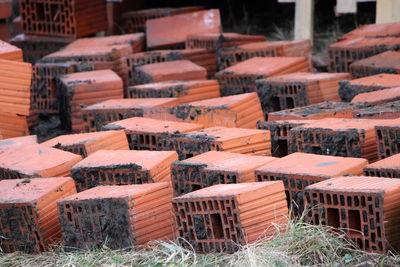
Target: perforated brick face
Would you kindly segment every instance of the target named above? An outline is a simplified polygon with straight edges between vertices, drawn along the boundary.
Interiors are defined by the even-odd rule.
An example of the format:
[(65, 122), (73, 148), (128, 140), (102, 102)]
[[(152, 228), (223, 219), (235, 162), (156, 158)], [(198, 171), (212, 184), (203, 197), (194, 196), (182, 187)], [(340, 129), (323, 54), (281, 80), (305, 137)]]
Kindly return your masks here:
[(107, 110), (83, 110), (82, 112), (83, 128), (83, 132), (92, 132), (101, 131), (103, 126), (108, 123), (129, 118), (134, 117), (142, 117), (143, 113), (142, 109), (132, 109), (120, 110), (122, 109), (114, 110), (111, 109)]
[(375, 129), (377, 138), (378, 152), (379, 158), (382, 159), (391, 156), (395, 154), (400, 153), (400, 122), (399, 125), (387, 126), (376, 126)]

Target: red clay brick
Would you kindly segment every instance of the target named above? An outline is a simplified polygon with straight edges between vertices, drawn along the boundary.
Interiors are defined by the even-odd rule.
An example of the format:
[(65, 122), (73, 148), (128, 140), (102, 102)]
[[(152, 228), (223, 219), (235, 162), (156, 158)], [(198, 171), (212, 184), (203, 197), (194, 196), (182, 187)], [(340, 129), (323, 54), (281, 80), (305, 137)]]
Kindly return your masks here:
[(256, 80), (289, 73), (296, 72), (308, 71), (308, 65), (306, 57), (255, 57), (223, 70), (217, 73), (216, 77), (221, 86), (221, 95), (224, 96), (245, 93), (252, 92), (256, 92)]
[(319, 155), (300, 153), (297, 152), (271, 162), (256, 169), (255, 173), (257, 181), (269, 181), (282, 180), (284, 184), (289, 206), (295, 215), (301, 216), (304, 210), (303, 196), (305, 187), (309, 185), (335, 177), (347, 175), (363, 175), (363, 169), (369, 162), (365, 159), (338, 157), (323, 155)]
[(82, 109), (83, 127), (84, 132), (100, 131), (104, 125), (111, 122), (134, 117), (142, 117), (144, 112), (143, 109), (149, 109), (155, 107), (167, 107), (179, 105), (178, 99), (174, 98), (144, 98), (140, 99), (114, 99), (108, 100), (91, 105)]
[(242, 154), (216, 151), (210, 151), (182, 161), (176, 161), (171, 165), (172, 181), (174, 188), (174, 194), (177, 196), (191, 192), (217, 184), (225, 184), (249, 182), (255, 182), (254, 170), (259, 167), (264, 165), (272, 161), (276, 160), (276, 158), (265, 156), (244, 155)]
[(183, 48), (188, 35), (192, 34), (213, 33), (221, 33), (221, 27), (220, 14), (218, 9), (212, 9), (210, 10), (200, 11), (184, 14), (149, 20), (146, 21), (146, 30), (147, 46), (152, 49), (157, 48)]
[(350, 72), (353, 77), (357, 78), (369, 76), (384, 73), (400, 74), (400, 51), (388, 51), (383, 53), (363, 59), (355, 62), (351, 64), (350, 68)]
[(351, 177), (342, 177), (334, 178), (308, 186), (305, 190), (305, 209), (310, 211), (305, 218), (307, 222), (318, 225), (319, 224), (330, 226), (334, 228), (338, 228), (345, 232), (360, 249), (372, 252), (386, 253), (388, 251), (397, 251), (399, 242), (397, 232), (397, 221), (400, 205), (397, 197), (400, 192), (400, 179), (394, 179), (372, 177), (355, 176)]
[(244, 44), (232, 47), (223, 48), (218, 50), (217, 56), (218, 66), (218, 70), (222, 70), (254, 57), (292, 57), (305, 56), (310, 59), (312, 53), (311, 44), (310, 40), (295, 40), (293, 41), (260, 42)]
[(372, 24), (362, 25), (356, 29), (345, 34), (340, 37), (342, 39), (351, 39), (359, 37), (400, 37), (400, 22), (392, 22), (394, 23)]
[(7, 151), (1, 154), (0, 155), (0, 180), (7, 179), (12, 179), (28, 177), (48, 177), (69, 176), (71, 167), (82, 159), (80, 155), (41, 145), (32, 144), (13, 150)]
[(139, 150), (171, 150), (161, 142), (161, 138), (165, 138), (165, 136), (170, 136), (175, 133), (184, 133), (198, 130), (203, 128), (203, 125), (189, 123), (157, 120), (148, 118), (136, 117), (110, 123), (102, 127), (106, 130), (117, 130), (124, 129), (127, 136), (130, 147), (130, 149)]
[(79, 0), (69, 1), (43, 0), (32, 2), (28, 0), (20, 0), (19, 3), (24, 33), (32, 35), (42, 35), (75, 38), (83, 36), (87, 36), (107, 29), (106, 8), (106, 2), (101, 0)]
[(280, 180), (273, 182), (250, 183), (232, 184), (224, 184), (216, 185), (198, 190), (173, 199), (173, 204), (175, 215), (175, 223), (177, 230), (177, 235), (185, 240), (181, 242), (183, 246), (193, 249), (200, 252), (234, 252), (242, 245), (255, 242), (259, 238), (263, 236), (268, 236), (274, 233), (277, 229), (272, 225), (285, 223), (288, 212), (286, 199), (283, 184)]
[[(23, 61), (22, 56), (23, 58), (22, 50), (16, 46), (15, 46), (11, 44), (0, 40), (0, 59), (6, 60)], [(1, 9), (1, 3), (3, 2), (0, 2), (0, 11)]]
[(312, 123), (316, 120), (280, 120), (276, 121), (257, 121), (257, 128), (262, 130), (266, 130), (270, 131), (271, 137), (271, 152), (272, 156), (277, 157), (283, 157), (288, 155), (289, 140), (288, 139), (289, 132), (292, 128), (303, 125)]
[(82, 105), (91, 105), (106, 100), (119, 98), (123, 98), (123, 83), (121, 78), (114, 72), (110, 70), (97, 70), (99, 71), (82, 72), (66, 75), (60, 78), (60, 84), (58, 87), (58, 95), (60, 102), (60, 116), (61, 122), (67, 129), (71, 129), (75, 133), (83, 131)]
[(220, 88), (218, 82), (214, 80), (197, 80), (193, 81), (171, 81), (163, 82), (132, 86), (128, 87), (128, 98), (178, 98), (179, 104), (185, 104), (190, 102), (202, 100), (219, 97), (220, 95)]
[(157, 8), (132, 11), (127, 12), (122, 14), (124, 32), (129, 33), (142, 32), (146, 32), (146, 21), (152, 19), (165, 17), (175, 15), (193, 12), (196, 11), (202, 10), (205, 8), (201, 6), (187, 6), (189, 7), (167, 8)]
[(3, 139), (0, 140), (0, 154), (1, 154), (7, 151), (15, 150), (22, 147), (33, 144), (37, 144), (37, 136), (35, 135), (31, 135), (29, 136), (17, 137), (13, 138)]
[(332, 72), (349, 72), (351, 63), (390, 50), (397, 50), (400, 44), (400, 38), (387, 37), (383, 38), (359, 37), (360, 38), (348, 39), (344, 40), (330, 45), (328, 50), (329, 52), (329, 70)]
[(364, 168), (364, 172), (366, 176), (384, 177), (391, 178), (400, 178), (400, 154), (396, 154), (383, 159), (378, 161), (374, 163), (368, 165)]
[(133, 84), (141, 84), (177, 80), (206, 80), (207, 73), (205, 68), (202, 67), (187, 60), (178, 60), (176, 61), (166, 62), (143, 65), (135, 68), (134, 76), (134, 80)]
[(400, 117), (399, 119), (385, 120), (381, 123), (375, 126), (377, 147), (380, 160), (381, 159), (388, 157), (395, 154), (400, 153)]
[(66, 135), (62, 135), (47, 141), (41, 144), (43, 145), (60, 149), (74, 153), (80, 155), (84, 158), (90, 155), (99, 150), (129, 150), (129, 145), (124, 131), (112, 131), (100, 132), (86, 133)]
[(74, 166), (71, 171), (74, 179), (76, 183), (78, 192), (100, 185), (123, 185), (162, 182), (167, 182), (171, 183), (171, 171), (170, 167), (172, 162), (177, 160), (179, 155), (174, 151), (156, 151), (122, 150), (99, 150), (86, 158)]
[(0, 20), (7, 19), (11, 17), (12, 15), (12, 1), (10, 0), (4, 0), (0, 1)]
[(12, 113), (6, 112), (5, 112), (0, 109), (0, 130), (4, 138), (20, 137), (21, 136), (29, 135), (28, 117)]
[(165, 136), (161, 139), (161, 143), (173, 150), (178, 152), (180, 160), (186, 159), (212, 150), (255, 155), (270, 156), (271, 152), (270, 131), (252, 129), (217, 127), (212, 127), (187, 133), (176, 133), (170, 136)]
[(290, 130), (290, 143), (289, 152), (301, 152), (326, 155), (361, 158), (365, 158), (371, 162), (377, 160), (378, 154), (376, 146), (375, 126), (382, 122), (379, 120), (345, 119), (331, 118), (316, 121), (312, 123), (296, 127)]
[(339, 81), (350, 78), (349, 74), (345, 73), (315, 73), (298, 72), (275, 76), (270, 78), (257, 80), (256, 82), (258, 94), (265, 114), (271, 112), (305, 106), (319, 103), (325, 101), (341, 101), (338, 93), (339, 85)]
[(108, 248), (115, 249), (125, 249), (133, 246), (146, 245), (149, 241), (156, 240), (169, 240), (174, 237), (173, 216), (171, 212), (172, 188), (168, 183), (157, 183), (155, 184), (115, 186), (101, 186), (87, 190), (63, 199), (58, 202), (62, 232), (62, 237), (64, 245), (68, 247), (84, 249), (91, 248), (101, 248), (105, 242)]
[(382, 104), (395, 101), (400, 99), (400, 87), (395, 88), (387, 89), (382, 90), (364, 93), (359, 94), (353, 98), (352, 103), (361, 103), (365, 104), (372, 105)]
[(17, 179), (0, 181), (0, 235), (2, 238), (0, 245), (2, 252), (9, 253), (17, 251), (21, 251), (27, 253), (37, 253), (46, 251), (59, 242), (61, 236), (59, 218), (56, 202), (60, 199), (76, 193), (74, 182), (71, 178), (67, 177), (51, 178)]
[(353, 116), (354, 118), (365, 119), (396, 119), (400, 117), (400, 101), (393, 101), (395, 102), (390, 102), (382, 104), (355, 110), (353, 112)]

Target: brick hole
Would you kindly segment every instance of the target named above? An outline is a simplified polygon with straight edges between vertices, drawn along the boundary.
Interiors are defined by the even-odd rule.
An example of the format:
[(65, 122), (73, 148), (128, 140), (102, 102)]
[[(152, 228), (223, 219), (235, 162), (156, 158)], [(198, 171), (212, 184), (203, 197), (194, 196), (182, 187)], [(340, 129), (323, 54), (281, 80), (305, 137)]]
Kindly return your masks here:
[(314, 214), (314, 223), (315, 225), (319, 225), (320, 224), (319, 215), (320, 214)]
[(286, 100), (286, 109), (291, 109), (295, 107), (293, 98), (289, 97), (287, 97)]
[(348, 218), (350, 235), (360, 235), (361, 229), (361, 218), (359, 210), (349, 210), (348, 213)]
[(382, 242), (378, 242), (379, 251), (383, 251), (383, 246)]
[(380, 140), (384, 139), (383, 138), (381, 130), (378, 130), (377, 133), (378, 139)]
[(321, 192), (319, 195), (319, 200), (321, 204), (324, 204), (325, 202), (324, 196)]
[(376, 219), (376, 223), (379, 223), (380, 221), (380, 213), (378, 212), (376, 212), (376, 217), (375, 215)]
[(345, 199), (343, 195), (340, 195), (340, 204), (341, 206), (345, 206)]
[(285, 156), (288, 155), (288, 144), (287, 140), (278, 140), (277, 142), (277, 146), (276, 151), (277, 155), (281, 156)]
[(333, 196), (333, 203), (334, 205), (338, 205), (339, 204), (338, 199), (338, 197), (335, 193)]
[(354, 204), (356, 207), (360, 206), (360, 202), (358, 197), (356, 195), (354, 198)]
[(334, 208), (329, 208), (328, 207), (327, 212), (328, 225), (332, 227), (337, 228), (340, 226), (340, 221), (339, 210)]
[(363, 249), (363, 240), (359, 238), (355, 239), (357, 240), (357, 247), (361, 249)]
[(347, 199), (347, 206), (351, 207), (352, 205), (352, 200), (351, 196), (348, 196)]
[(376, 241), (376, 234), (375, 233), (371, 233), (371, 240), (374, 244)]
[(327, 204), (331, 205), (332, 204), (331, 195), (329, 194), (327, 194)]
[(377, 234), (378, 238), (379, 238), (383, 237), (381, 235), (381, 227), (378, 226), (376, 229), (377, 229)]
[(271, 102), (272, 110), (270, 111), (274, 112), (277, 111), (281, 111), (281, 108), (280, 101), (279, 97), (271, 97)]
[(214, 234), (214, 238), (218, 238), (219, 239), (224, 237), (223, 226), (222, 222), (221, 215), (217, 213), (218, 214), (211, 214), (211, 220), (212, 230)]

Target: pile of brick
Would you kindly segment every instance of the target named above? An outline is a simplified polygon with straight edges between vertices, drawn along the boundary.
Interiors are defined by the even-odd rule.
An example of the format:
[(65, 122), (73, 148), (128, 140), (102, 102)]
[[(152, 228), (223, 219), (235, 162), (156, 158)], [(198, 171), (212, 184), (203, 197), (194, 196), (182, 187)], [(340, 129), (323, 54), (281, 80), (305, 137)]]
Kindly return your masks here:
[(298, 72), (306, 72), (310, 69), (306, 57), (255, 57), (225, 69), (217, 73), (216, 76), (221, 86), (221, 95), (225, 96), (252, 92), (256, 92), (256, 80), (289, 73)]
[(383, 53), (367, 58), (354, 62), (350, 67), (350, 72), (352, 76), (356, 78), (369, 76), (384, 73), (400, 74), (400, 51), (388, 51)]

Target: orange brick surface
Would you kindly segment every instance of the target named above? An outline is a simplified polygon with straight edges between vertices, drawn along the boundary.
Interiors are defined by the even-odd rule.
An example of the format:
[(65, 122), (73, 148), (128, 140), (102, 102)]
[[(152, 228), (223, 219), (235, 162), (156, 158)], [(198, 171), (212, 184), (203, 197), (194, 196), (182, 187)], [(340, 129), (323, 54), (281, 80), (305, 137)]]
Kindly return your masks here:
[(27, 146), (33, 144), (37, 144), (37, 136), (35, 135), (30, 135), (32, 136), (27, 136), (19, 137), (4, 139), (0, 139), (0, 154), (5, 152), (7, 151), (14, 150), (20, 148), (24, 148), (22, 147)]
[[(0, 59), (7, 60), (22, 61), (22, 50), (19, 48), (6, 42), (0, 40)], [(0, 2), (0, 6), (1, 4), (3, 2)], [(1, 5), (0, 8), (1, 10)]]
[(341, 39), (351, 39), (359, 37), (400, 37), (400, 22), (393, 22), (393, 23), (371, 24), (363, 25), (352, 31), (341, 36)]
[(395, 101), (400, 100), (400, 87), (395, 87), (397, 88), (393, 88), (376, 91), (372, 92), (364, 93), (359, 94), (353, 98), (352, 103), (362, 103), (370, 105), (374, 105), (387, 103)]
[(0, 245), (2, 252), (8, 253), (17, 251), (21, 251), (27, 253), (37, 253), (47, 251), (53, 246), (59, 243), (61, 235), (56, 201), (62, 198), (76, 193), (75, 186), (73, 181), (70, 177), (55, 178), (50, 178), (20, 179), (4, 180), (0, 181), (0, 235), (2, 238)]

